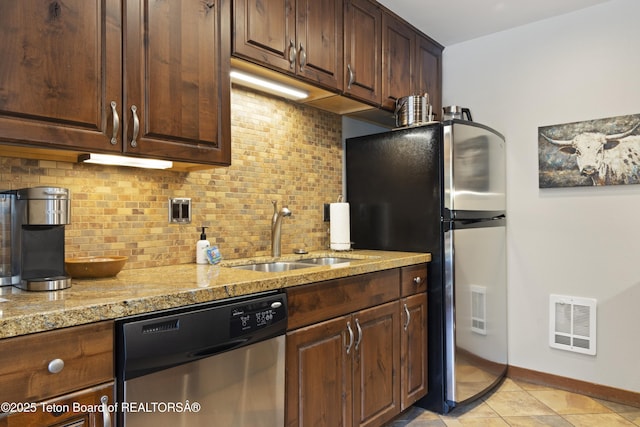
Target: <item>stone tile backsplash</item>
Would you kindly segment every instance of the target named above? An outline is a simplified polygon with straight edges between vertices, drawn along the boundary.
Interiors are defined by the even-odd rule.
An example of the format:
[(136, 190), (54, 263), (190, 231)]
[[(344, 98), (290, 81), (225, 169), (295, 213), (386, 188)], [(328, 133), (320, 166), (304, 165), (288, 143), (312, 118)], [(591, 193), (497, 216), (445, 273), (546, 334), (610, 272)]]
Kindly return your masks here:
[[(0, 145), (0, 189), (12, 189), (42, 185), (70, 188), (72, 200), (71, 223), (66, 229), (66, 256), (127, 255), (129, 259), (125, 269), (195, 262), (195, 244), (200, 234), (197, 227), (206, 226), (208, 239), (219, 247), (225, 259), (270, 255), (270, 228), (272, 212), (271, 200), (277, 200), (279, 206), (288, 205), (294, 215), (284, 219), (282, 231), (282, 254), (291, 253), (294, 248), (305, 247), (308, 251), (328, 248), (328, 223), (322, 222), (323, 203), (334, 202), (342, 190), (341, 117), (335, 114), (233, 87), (232, 96), (232, 166), (193, 172), (161, 171), (3, 157)], [(170, 197), (192, 197), (192, 224), (168, 224), (168, 201)]]

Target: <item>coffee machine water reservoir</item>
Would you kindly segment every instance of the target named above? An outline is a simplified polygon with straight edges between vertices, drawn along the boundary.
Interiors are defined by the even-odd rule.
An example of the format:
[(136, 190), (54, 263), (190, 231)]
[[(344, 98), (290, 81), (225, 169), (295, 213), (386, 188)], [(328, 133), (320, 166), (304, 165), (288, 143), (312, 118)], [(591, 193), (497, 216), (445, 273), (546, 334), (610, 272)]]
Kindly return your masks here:
[[(2, 285), (10, 284), (25, 290), (46, 291), (64, 289), (71, 286), (71, 278), (66, 275), (64, 262), (65, 256), (64, 242), (65, 238), (64, 226), (70, 222), (70, 194), (68, 189), (53, 187), (35, 187), (3, 192), (0, 196), (0, 203), (2, 218), (0, 225), (2, 234), (0, 248)], [(7, 226), (8, 218), (10, 214), (10, 225)]]
[(12, 273), (12, 212), (15, 208), (15, 195), (6, 192), (0, 194), (0, 286), (5, 286), (15, 284), (19, 279), (18, 275)]

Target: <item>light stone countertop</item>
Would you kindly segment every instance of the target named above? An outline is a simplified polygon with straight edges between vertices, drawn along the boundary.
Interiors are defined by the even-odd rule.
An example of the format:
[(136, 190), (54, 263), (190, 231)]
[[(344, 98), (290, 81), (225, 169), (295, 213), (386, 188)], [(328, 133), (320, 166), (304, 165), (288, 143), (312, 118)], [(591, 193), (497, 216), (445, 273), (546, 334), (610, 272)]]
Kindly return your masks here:
[(330, 266), (317, 266), (283, 272), (259, 272), (228, 268), (235, 265), (273, 261), (267, 257), (223, 261), (220, 265), (206, 265), (186, 264), (138, 269), (123, 270), (115, 278), (84, 280), (73, 279), (71, 288), (50, 292), (29, 292), (10, 287), (0, 287), (0, 338), (4, 338), (100, 321), (227, 298), (372, 272), (428, 262), (432, 259), (429, 253), (420, 253), (356, 250), (347, 252), (316, 251), (305, 255), (284, 255), (277, 260), (282, 261), (319, 257), (346, 257), (355, 259), (347, 263)]

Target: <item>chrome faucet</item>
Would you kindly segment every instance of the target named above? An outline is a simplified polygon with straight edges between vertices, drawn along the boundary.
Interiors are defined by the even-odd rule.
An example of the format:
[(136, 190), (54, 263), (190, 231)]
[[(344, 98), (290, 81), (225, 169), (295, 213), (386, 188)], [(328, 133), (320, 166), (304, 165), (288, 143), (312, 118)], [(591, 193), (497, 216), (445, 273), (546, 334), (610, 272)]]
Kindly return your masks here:
[(291, 216), (292, 212), (285, 206), (278, 211), (277, 205), (277, 201), (272, 201), (274, 209), (272, 221), (271, 234), (271, 249), (272, 257), (281, 257), (281, 226), (283, 217), (287, 217)]

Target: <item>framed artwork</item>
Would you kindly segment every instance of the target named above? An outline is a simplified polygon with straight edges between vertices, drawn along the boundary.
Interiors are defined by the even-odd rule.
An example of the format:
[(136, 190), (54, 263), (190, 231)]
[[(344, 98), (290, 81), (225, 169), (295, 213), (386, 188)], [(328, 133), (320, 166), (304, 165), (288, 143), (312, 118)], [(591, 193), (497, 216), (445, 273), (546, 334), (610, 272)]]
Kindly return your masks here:
[(539, 188), (640, 184), (640, 114), (539, 127), (538, 132)]

